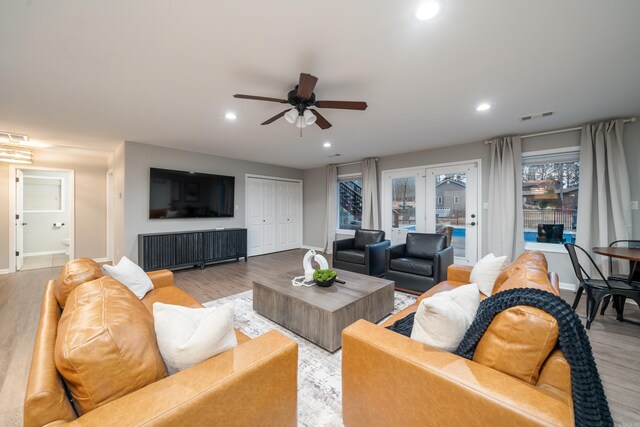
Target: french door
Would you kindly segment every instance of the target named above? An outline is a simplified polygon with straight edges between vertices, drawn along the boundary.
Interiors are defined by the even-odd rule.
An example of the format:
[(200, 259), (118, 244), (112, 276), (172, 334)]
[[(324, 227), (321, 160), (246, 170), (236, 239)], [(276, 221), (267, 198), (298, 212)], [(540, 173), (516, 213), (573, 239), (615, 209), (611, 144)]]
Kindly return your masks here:
[(414, 232), (443, 233), (448, 235), (454, 250), (455, 264), (473, 265), (477, 261), (479, 242), (478, 238), (479, 208), (478, 162), (471, 162), (406, 169), (398, 171), (383, 172), (383, 227), (393, 245), (405, 242), (407, 233)]

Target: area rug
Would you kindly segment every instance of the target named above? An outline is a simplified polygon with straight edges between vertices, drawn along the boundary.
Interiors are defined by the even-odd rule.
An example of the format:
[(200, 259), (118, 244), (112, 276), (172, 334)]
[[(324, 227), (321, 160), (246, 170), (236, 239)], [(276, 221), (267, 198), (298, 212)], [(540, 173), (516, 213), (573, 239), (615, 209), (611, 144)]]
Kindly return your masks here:
[[(248, 336), (254, 338), (272, 329), (278, 330), (298, 343), (299, 347), (298, 393), (298, 425), (306, 427), (335, 427), (343, 426), (341, 408), (341, 349), (332, 354), (260, 315), (255, 312), (252, 307), (252, 291), (246, 291), (232, 296), (205, 303), (206, 307), (215, 307), (230, 302), (235, 302), (235, 327)], [(395, 291), (394, 313), (414, 303), (417, 297)]]

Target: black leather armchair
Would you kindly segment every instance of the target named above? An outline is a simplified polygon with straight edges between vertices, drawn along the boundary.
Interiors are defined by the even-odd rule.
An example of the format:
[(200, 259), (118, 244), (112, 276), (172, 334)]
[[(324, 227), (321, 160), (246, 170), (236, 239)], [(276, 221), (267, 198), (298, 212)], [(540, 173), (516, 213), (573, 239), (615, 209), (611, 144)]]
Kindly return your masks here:
[(385, 232), (377, 230), (365, 230), (356, 230), (353, 238), (334, 241), (333, 248), (333, 267), (336, 268), (373, 276), (381, 276), (385, 271), (385, 249), (390, 246), (390, 241), (385, 239)]
[(421, 294), (440, 282), (447, 279), (448, 266), (453, 264), (454, 257), (453, 246), (447, 246), (447, 236), (442, 234), (408, 233), (406, 243), (385, 249), (385, 261), (386, 279), (395, 281), (395, 288), (413, 293)]

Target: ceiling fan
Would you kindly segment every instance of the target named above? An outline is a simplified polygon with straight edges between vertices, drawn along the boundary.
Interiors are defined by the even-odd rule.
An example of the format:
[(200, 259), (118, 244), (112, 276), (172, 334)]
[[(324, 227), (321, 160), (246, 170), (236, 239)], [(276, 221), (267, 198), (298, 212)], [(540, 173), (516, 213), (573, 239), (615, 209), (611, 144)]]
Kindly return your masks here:
[(256, 100), (274, 102), (285, 104), (290, 104), (294, 108), (289, 108), (281, 112), (260, 124), (264, 126), (275, 121), (284, 116), (287, 121), (292, 124), (301, 129), (309, 125), (316, 124), (322, 129), (327, 129), (332, 126), (318, 111), (309, 107), (343, 109), (354, 110), (365, 110), (367, 106), (366, 102), (346, 101), (325, 101), (317, 100), (313, 91), (319, 78), (309, 74), (301, 73), (298, 85), (288, 93), (287, 100), (283, 99), (249, 95), (239, 94), (234, 95), (235, 98)]

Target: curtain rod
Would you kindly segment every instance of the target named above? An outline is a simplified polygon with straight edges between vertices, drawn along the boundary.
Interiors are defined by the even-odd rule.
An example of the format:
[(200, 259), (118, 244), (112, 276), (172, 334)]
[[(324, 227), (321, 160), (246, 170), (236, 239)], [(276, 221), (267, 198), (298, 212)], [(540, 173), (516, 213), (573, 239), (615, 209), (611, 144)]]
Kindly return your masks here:
[[(550, 131), (532, 134), (529, 134), (520, 136), (520, 139), (524, 139), (534, 137), (549, 135), (567, 132), (574, 131), (578, 131), (582, 129), (582, 125), (578, 127), (568, 128)], [(623, 120), (624, 123), (631, 123), (636, 122), (636, 117), (631, 117)], [(491, 141), (485, 141), (485, 144), (491, 144)]]
[[(362, 161), (356, 161), (354, 162), (350, 162), (341, 164), (337, 164), (336, 167), (341, 167), (358, 164), (361, 164)], [(374, 158), (375, 162), (376, 161), (380, 160), (378, 158)]]

